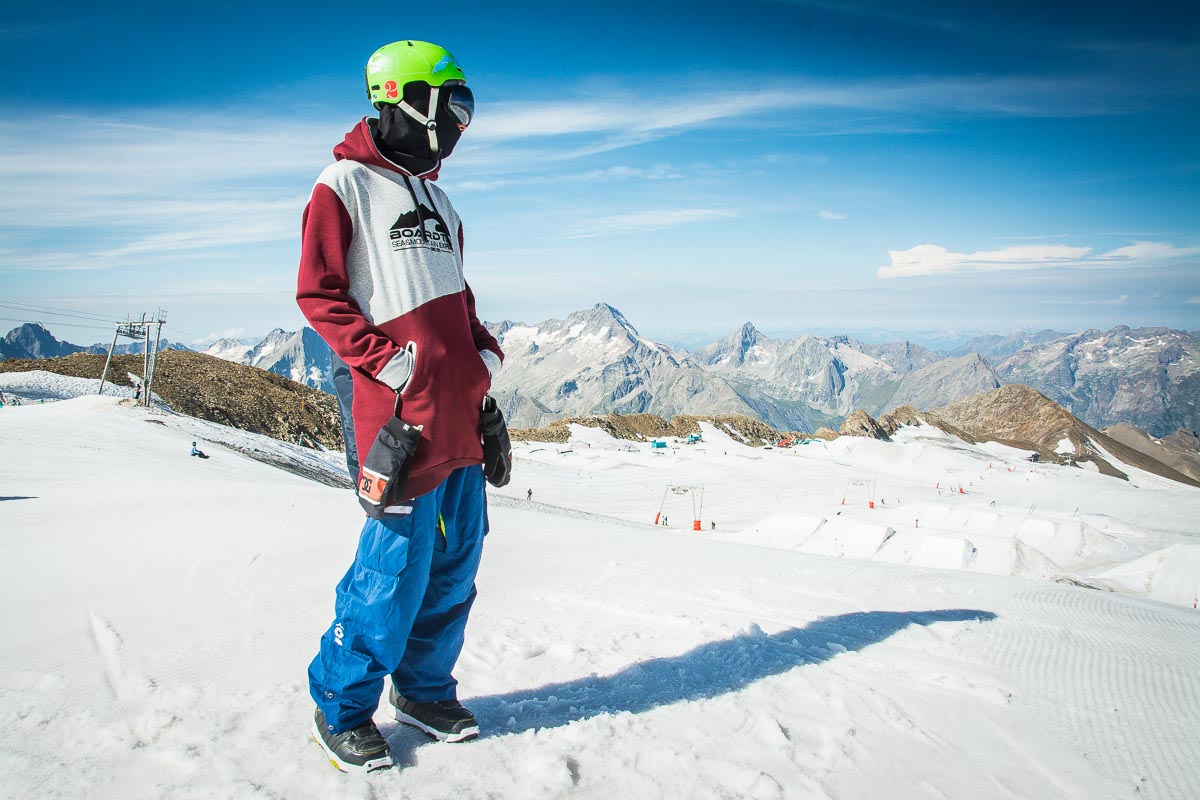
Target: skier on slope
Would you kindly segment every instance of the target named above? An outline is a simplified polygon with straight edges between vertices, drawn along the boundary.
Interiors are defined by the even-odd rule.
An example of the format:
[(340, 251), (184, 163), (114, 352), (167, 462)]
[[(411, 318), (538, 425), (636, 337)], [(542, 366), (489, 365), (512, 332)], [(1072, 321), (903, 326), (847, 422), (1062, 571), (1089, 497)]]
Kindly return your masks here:
[(368, 513), (354, 561), (336, 589), (335, 616), (309, 668), (310, 692), (316, 704), (313, 734), (338, 769), (359, 772), (392, 766), (387, 744), (372, 719), (387, 675), (391, 676), (390, 704), (397, 719), (444, 741), (461, 741), (479, 735), (476, 717), (458, 702), (452, 671), (461, 650), (487, 523), (484, 479), (500, 487), (508, 482), (512, 454), (502, 417), (486, 391), (504, 356), (496, 340), (477, 319), (473, 296), (463, 277), (461, 223), (445, 194), (431, 182), (473, 118), (474, 102), (460, 66), (446, 49), (426, 42), (398, 41), (376, 50), (366, 66), (367, 92), (380, 118), (364, 118), (333, 151), (336, 161), (321, 173), (304, 214), (297, 301), (307, 319), (341, 360), (338, 386), (349, 465)]

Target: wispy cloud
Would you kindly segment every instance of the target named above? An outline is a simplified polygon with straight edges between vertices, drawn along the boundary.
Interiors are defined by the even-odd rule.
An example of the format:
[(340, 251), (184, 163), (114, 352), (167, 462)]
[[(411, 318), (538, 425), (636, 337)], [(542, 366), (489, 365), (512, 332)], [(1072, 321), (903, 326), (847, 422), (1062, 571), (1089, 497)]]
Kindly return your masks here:
[[(1034, 77), (977, 75), (939, 77), (917, 76), (852, 81), (796, 76), (751, 88), (726, 74), (690, 85), (672, 81), (667, 90), (652, 87), (589, 83), (563, 89), (557, 100), (496, 102), (483, 109), (454, 157), (458, 167), (510, 169), (512, 164), (553, 164), (631, 148), (703, 130), (727, 129), (785, 131), (788, 137), (908, 133), (914, 135), (942, 129), (955, 121), (1001, 117), (1058, 118), (1136, 114), (1155, 107), (1164, 97), (1176, 97), (1181, 90), (1148, 89), (1131, 81), (1128, 86), (1107, 77), (1080, 75)], [(730, 86), (727, 90), (714, 90), (712, 86)]]
[(1003, 77), (966, 75), (834, 82), (800, 76), (748, 91), (744, 86), (716, 92), (708, 88), (688, 90), (672, 83), (670, 94), (660, 95), (642, 86), (637, 92), (625, 88), (589, 89), (586, 94), (553, 102), (510, 102), (491, 105), (472, 127), (472, 140), (484, 142), (603, 133), (619, 134), (619, 140), (637, 141), (658, 135), (736, 120), (740, 124), (762, 124), (765, 118), (780, 121), (780, 114), (831, 109), (916, 114), (933, 112), (965, 115), (1032, 116), (1055, 118), (1133, 113), (1150, 99), (1142, 86), (1116, 87), (1111, 80), (1087, 76)]
[[(6, 189), (0, 196), (0, 271), (87, 270), (155, 263), (162, 258), (231, 249), (296, 237), (300, 214), (314, 178), (329, 157), (330, 144), (340, 138), (340, 126), (296, 121), (284, 131), (275, 120), (227, 115), (142, 114), (110, 119), (61, 116), (48, 119), (11, 119), (0, 123), (0, 182)], [(170, 126), (158, 123), (158, 117), (172, 119)]]
[(830, 210), (820, 210), (817, 215), (820, 219), (827, 220), (843, 220), (847, 218), (845, 215), (834, 212)]
[(1129, 295), (1123, 294), (1116, 298), (1084, 299), (1061, 297), (1046, 298), (1039, 301), (1040, 304), (1047, 305), (1090, 306), (1117, 306), (1129, 304)]
[(488, 191), (516, 186), (561, 185), (577, 184), (584, 185), (634, 181), (655, 181), (680, 179), (684, 175), (679, 169), (670, 165), (660, 164), (647, 168), (617, 166), (574, 173), (529, 174), (525, 173), (491, 178), (462, 180), (446, 179), (443, 183), (457, 191)]
[(1151, 265), (1200, 254), (1200, 247), (1179, 247), (1168, 243), (1139, 241), (1104, 253), (1093, 255), (1093, 247), (1058, 244), (1013, 246), (996, 250), (959, 253), (934, 244), (923, 244), (904, 250), (889, 251), (890, 264), (879, 268), (877, 277), (883, 279), (962, 273), (985, 273), (1015, 270), (1034, 270), (1056, 268), (1109, 268)]
[(694, 209), (648, 210), (631, 214), (614, 215), (592, 219), (568, 234), (568, 238), (586, 238), (614, 234), (657, 231), (704, 222), (709, 222), (736, 217), (732, 212), (719, 210), (698, 208)]

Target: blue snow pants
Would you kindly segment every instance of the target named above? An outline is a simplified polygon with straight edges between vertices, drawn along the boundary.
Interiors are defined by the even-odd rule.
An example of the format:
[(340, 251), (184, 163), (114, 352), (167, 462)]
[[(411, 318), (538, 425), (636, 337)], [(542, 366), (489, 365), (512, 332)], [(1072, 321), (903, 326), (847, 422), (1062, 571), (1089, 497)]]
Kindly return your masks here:
[(336, 588), (335, 617), (309, 667), (310, 693), (335, 733), (350, 729), (370, 720), (378, 705), (387, 674), (398, 692), (415, 703), (455, 698), (457, 682), (451, 674), (463, 645), (468, 614), (476, 596), (475, 580), (488, 527), (483, 472), (480, 465), (458, 468), (436, 489), (414, 500), (411, 515), (365, 521), (354, 562)]

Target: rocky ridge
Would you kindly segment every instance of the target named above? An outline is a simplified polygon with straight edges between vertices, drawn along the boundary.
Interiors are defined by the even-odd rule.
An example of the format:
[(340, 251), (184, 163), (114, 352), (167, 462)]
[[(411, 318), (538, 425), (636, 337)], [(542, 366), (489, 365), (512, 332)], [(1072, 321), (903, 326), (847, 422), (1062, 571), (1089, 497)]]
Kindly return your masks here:
[(1143, 431), (1131, 425), (1121, 423), (1105, 430), (1104, 433), (1119, 442), (1149, 456), (1200, 482), (1200, 442), (1195, 431), (1181, 430), (1158, 441)]
[[(202, 353), (164, 350), (157, 357), (153, 390), (173, 411), (295, 443), (303, 436), (330, 449), (343, 449), (336, 400), (333, 396), (266, 371), (225, 361)], [(45, 359), (11, 359), (0, 362), (0, 372), (43, 370), (70, 376), (99, 379), (103, 372), (106, 355), (76, 353), (65, 357)], [(128, 374), (141, 375), (144, 359), (139, 355), (113, 356), (108, 375), (110, 383), (131, 386)]]
[(614, 438), (636, 441), (667, 437), (685, 438), (689, 435), (701, 433), (700, 422), (708, 423), (736, 439), (753, 446), (771, 445), (791, 435), (774, 429), (758, 420), (744, 415), (714, 415), (710, 416), (678, 415), (669, 422), (660, 416), (649, 414), (610, 414), (573, 417), (556, 421), (547, 426), (539, 428), (512, 428), (509, 433), (514, 440), (562, 443), (567, 442), (570, 436), (570, 426), (574, 424), (601, 429)]
[(1161, 462), (1119, 442), (1087, 424), (1032, 387), (1017, 385), (1007, 385), (993, 391), (973, 396), (933, 410), (931, 418), (945, 421), (980, 441), (996, 441), (1016, 447), (1036, 451), (1041, 459), (1052, 461), (1065, 460), (1082, 465), (1092, 464), (1103, 474), (1124, 478), (1129, 477), (1111, 462), (1111, 458), (1170, 479), (1196, 486), (1200, 483)]

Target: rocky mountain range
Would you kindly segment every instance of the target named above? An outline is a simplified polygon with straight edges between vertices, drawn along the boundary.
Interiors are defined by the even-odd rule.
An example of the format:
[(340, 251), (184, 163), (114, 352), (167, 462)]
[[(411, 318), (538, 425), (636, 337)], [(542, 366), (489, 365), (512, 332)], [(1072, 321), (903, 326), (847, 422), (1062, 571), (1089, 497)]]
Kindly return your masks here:
[(1200, 426), (1200, 341), (1186, 332), (1159, 327), (1134, 329), (1121, 325), (1107, 331), (1090, 330), (1022, 348), (1011, 355), (992, 363), (1000, 382), (1031, 385), (1080, 418), (1097, 427), (1107, 427), (1125, 421), (1157, 437), (1166, 436), (1181, 428), (1194, 429)]
[[(1006, 385), (925, 412), (905, 405), (876, 420), (860, 408), (851, 412), (837, 432), (824, 427), (815, 432), (815, 437), (866, 436), (885, 440), (902, 425), (929, 424), (969, 442), (995, 441), (1035, 453), (1040, 459), (1070, 463), (1124, 479), (1129, 465), (1193, 486), (1200, 486), (1200, 440), (1194, 431), (1181, 431), (1158, 440), (1129, 425), (1118, 425), (1106, 432), (1097, 431), (1030, 386)], [(336, 400), (329, 394), (264, 370), (195, 352), (168, 350), (159, 354), (154, 393), (176, 411), (287, 441), (340, 450), (342, 446)], [(698, 422), (707, 422), (752, 445), (772, 445), (792, 436), (745, 414), (699, 415), (674, 414), (670, 421), (650, 413), (610, 413), (561, 418), (538, 430), (513, 428), (513, 437), (541, 441), (565, 441), (572, 423), (600, 427), (617, 436), (633, 439), (667, 436), (682, 437), (699, 430)], [(43, 370), (86, 378), (98, 378), (106, 360), (105, 354), (74, 353), (68, 356), (43, 359), (7, 359), (0, 362), (0, 372)], [(110, 369), (110, 381), (125, 385), (142, 369), (139, 355), (117, 355)], [(570, 334), (579, 321), (559, 334)], [(329, 477), (315, 474), (309, 477), (327, 481)]]
[[(57, 340), (44, 325), (36, 323), (26, 323), (9, 332), (0, 342), (0, 360), (9, 359), (30, 359), (62, 357), (76, 353), (107, 354), (111, 343), (98, 343), (88, 346), (81, 346)], [(142, 354), (146, 346), (142, 340), (118, 344), (112, 349), (115, 355)], [(173, 349), (177, 350), (190, 351), (189, 347), (181, 343), (163, 339), (157, 343), (159, 350)]]
[(1070, 333), (1045, 329), (1040, 331), (1020, 331), (1006, 335), (992, 334), (973, 337), (945, 352), (950, 356), (960, 356), (972, 354), (978, 354), (987, 358), (996, 358), (1010, 355), (1028, 346), (1041, 344), (1068, 336)]
[(521, 427), (533, 427), (569, 415), (644, 412), (662, 415), (744, 413), (783, 430), (810, 432), (823, 425), (835, 429), (856, 408), (875, 416), (905, 404), (929, 409), (1009, 384), (1030, 385), (1098, 429), (1125, 421), (1157, 437), (1200, 426), (1200, 341), (1187, 332), (1161, 328), (1092, 330), (1066, 335), (1045, 331), (979, 341), (990, 354), (945, 355), (909, 342), (867, 344), (846, 336), (772, 339), (749, 323), (711, 344), (683, 353), (644, 338), (617, 309), (601, 304), (565, 318), (532, 325), (508, 322), (490, 326), (506, 351), (506, 364), (493, 387), (506, 413)]
[[(1186, 332), (1163, 328), (1117, 328), (1066, 334), (1050, 330), (974, 338), (968, 351), (937, 352), (912, 342), (865, 343), (850, 337), (805, 335), (778, 339), (764, 335), (749, 322), (719, 340), (686, 352), (646, 338), (617, 308), (601, 303), (556, 321), (486, 323), (506, 352), (505, 366), (492, 389), (513, 427), (531, 428), (576, 415), (651, 413), (668, 419), (679, 414), (745, 414), (781, 430), (812, 432), (823, 426), (836, 430), (854, 409), (876, 416), (902, 405), (932, 409), (1009, 384), (1030, 385), (1097, 429), (1126, 422), (1159, 439), (1179, 429), (1200, 429), (1200, 340)], [(289, 332), (277, 328), (258, 342), (219, 339), (206, 352), (232, 362), (258, 367), (330, 393), (330, 349), (312, 329)], [(37, 358), (74, 352), (78, 346), (57, 342), (43, 327), (25, 325), (5, 337), (0, 356)]]
[(249, 345), (234, 339), (219, 339), (204, 352), (222, 359), (260, 368), (329, 393), (333, 393), (331, 374), (331, 350), (313, 329), (305, 327), (295, 333), (276, 328), (255, 344)]

